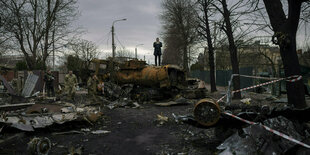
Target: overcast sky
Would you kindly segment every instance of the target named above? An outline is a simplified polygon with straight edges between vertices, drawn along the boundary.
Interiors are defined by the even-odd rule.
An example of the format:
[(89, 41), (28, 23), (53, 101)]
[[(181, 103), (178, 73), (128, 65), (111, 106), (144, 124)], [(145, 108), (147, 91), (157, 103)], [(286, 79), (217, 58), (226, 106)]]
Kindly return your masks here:
[[(123, 45), (125, 47), (133, 52), (136, 45), (141, 44), (145, 44), (138, 47), (138, 53), (140, 53), (140, 60), (144, 57), (141, 55), (148, 55), (147, 58), (152, 56), (152, 52), (153, 48), (152, 45), (156, 37), (159, 37), (161, 27), (160, 22), (159, 15), (161, 11), (161, 7), (160, 6), (161, 0), (79, 0), (78, 4), (81, 14), (79, 18), (76, 22), (79, 26), (83, 28), (86, 32), (83, 36), (83, 38), (94, 42), (100, 47), (101, 51), (111, 52), (111, 27), (114, 20), (126, 18), (128, 20), (115, 23), (115, 30), (116, 36), (115, 40), (117, 48), (119, 48)], [(120, 41), (122, 45), (120, 45), (119, 41)]]
[[(159, 37), (161, 26), (159, 16), (161, 12), (161, 4), (162, 0), (78, 0), (78, 6), (81, 14), (76, 22), (77, 26), (82, 28), (87, 32), (81, 36), (85, 39), (95, 42), (99, 46), (101, 53), (111, 53), (112, 49), (111, 42), (111, 28), (113, 21), (125, 18), (128, 20), (115, 23), (115, 29), (116, 37), (115, 42), (118, 50), (123, 46), (127, 49), (133, 52), (136, 45), (141, 44), (145, 44), (138, 47), (138, 55), (139, 59), (143, 59), (144, 54), (146, 57), (146, 61), (150, 60), (150, 63), (154, 63), (153, 58), (153, 49), (152, 45), (156, 37)], [(302, 27), (297, 37), (299, 46), (306, 42), (305, 37), (308, 33), (304, 33), (306, 27)], [(105, 58), (105, 54), (101, 54), (100, 58)]]

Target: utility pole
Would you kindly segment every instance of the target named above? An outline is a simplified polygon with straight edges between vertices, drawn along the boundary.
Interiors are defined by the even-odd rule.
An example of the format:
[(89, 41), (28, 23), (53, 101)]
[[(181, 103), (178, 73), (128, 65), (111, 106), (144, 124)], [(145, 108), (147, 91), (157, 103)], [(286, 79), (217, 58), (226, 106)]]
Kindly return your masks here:
[(53, 47), (53, 71), (55, 71), (55, 39), (54, 41), (55, 29), (52, 34), (53, 45), (52, 43)]
[(139, 59), (137, 57), (137, 47), (140, 46), (145, 45), (143, 44), (137, 44), (135, 47), (135, 59)]
[(112, 77), (114, 76), (114, 72), (115, 66), (114, 67), (115, 63), (114, 65), (115, 61), (114, 63), (115, 59), (115, 47), (116, 49), (114, 38), (115, 32), (114, 27), (114, 23), (118, 22), (119, 21), (124, 21), (128, 19), (123, 18), (125, 19), (121, 19), (113, 21), (112, 26), (112, 61), (111, 61), (109, 66), (111, 66), (109, 70), (111, 71)]
[(189, 45), (188, 50), (188, 67), (189, 65), (188, 69), (190, 72), (190, 66), (191, 60), (191, 56), (190, 51), (191, 53), (191, 47)]
[(135, 59), (137, 59), (137, 47), (135, 47)]
[(115, 54), (115, 50), (116, 46), (115, 48), (114, 34), (115, 36), (114, 23), (115, 23), (119, 21), (124, 21), (128, 19), (125, 18), (123, 19), (121, 19), (113, 21), (112, 26), (112, 54), (113, 60), (114, 62)]
[(112, 25), (112, 56), (114, 62), (115, 54), (115, 48), (114, 35), (114, 22)]
[[(55, 71), (55, 22), (54, 23), (54, 28), (52, 33), (52, 37), (53, 45), (52, 43), (53, 51), (53, 71)], [(54, 21), (55, 21), (55, 17), (54, 16)]]

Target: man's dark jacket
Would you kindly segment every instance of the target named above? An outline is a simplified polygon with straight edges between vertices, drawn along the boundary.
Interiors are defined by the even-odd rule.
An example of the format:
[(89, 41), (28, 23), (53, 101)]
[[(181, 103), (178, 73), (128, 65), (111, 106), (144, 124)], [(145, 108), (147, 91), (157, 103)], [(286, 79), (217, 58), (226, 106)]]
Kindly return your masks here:
[(162, 55), (161, 50), (162, 44), (160, 41), (159, 43), (155, 42), (153, 43), (154, 51), (154, 55)]

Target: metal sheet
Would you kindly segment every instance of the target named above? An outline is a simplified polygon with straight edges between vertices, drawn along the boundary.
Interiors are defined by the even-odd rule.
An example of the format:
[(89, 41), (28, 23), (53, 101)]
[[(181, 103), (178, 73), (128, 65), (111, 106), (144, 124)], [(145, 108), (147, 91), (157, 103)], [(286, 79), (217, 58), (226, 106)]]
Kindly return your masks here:
[(31, 94), (38, 80), (39, 76), (33, 74), (29, 74), (26, 80), (23, 91), (22, 92), (22, 96), (27, 97), (29, 97)]
[(25, 131), (34, 131), (35, 128), (43, 128), (51, 125), (55, 123), (59, 124), (63, 124), (63, 123), (75, 120), (78, 118), (78, 114), (76, 113), (67, 113), (65, 114), (59, 113), (57, 114), (41, 116), (43, 115), (34, 115), (14, 116), (4, 116), (6, 117), (1, 116), (0, 118), (0, 122), (3, 123), (8, 124), (12, 127)]

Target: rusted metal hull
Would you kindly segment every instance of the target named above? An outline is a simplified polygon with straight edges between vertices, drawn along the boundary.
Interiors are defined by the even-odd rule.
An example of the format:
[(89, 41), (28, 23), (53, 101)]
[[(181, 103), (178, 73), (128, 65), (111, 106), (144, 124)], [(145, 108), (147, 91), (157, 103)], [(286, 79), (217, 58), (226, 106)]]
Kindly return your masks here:
[(214, 100), (206, 98), (206, 99), (199, 100), (195, 106), (194, 111), (194, 116), (197, 122), (201, 124), (202, 125), (207, 126), (211, 126), (217, 123), (220, 117), (220, 108), (218, 104)]
[(116, 81), (116, 82), (124, 84), (127, 83), (139, 85), (150, 86), (154, 86), (162, 88), (168, 87), (179, 87), (185, 84), (185, 74), (179, 67), (172, 65), (167, 65), (159, 67), (153, 66), (145, 66), (144, 68), (140, 69), (122, 69), (115, 73)]
[[(95, 74), (99, 76), (100, 81), (106, 81), (110, 80), (117, 83), (122, 84), (133, 84), (137, 85), (157, 87), (161, 88), (170, 87), (181, 87), (186, 85), (186, 79), (185, 72), (179, 67), (175, 65), (155, 66), (148, 66), (145, 61), (133, 60), (126, 61), (121, 63), (119, 62), (113, 62), (109, 60), (104, 60), (94, 59), (92, 61), (91, 70), (95, 71)], [(113, 69), (110, 68), (114, 65)]]

